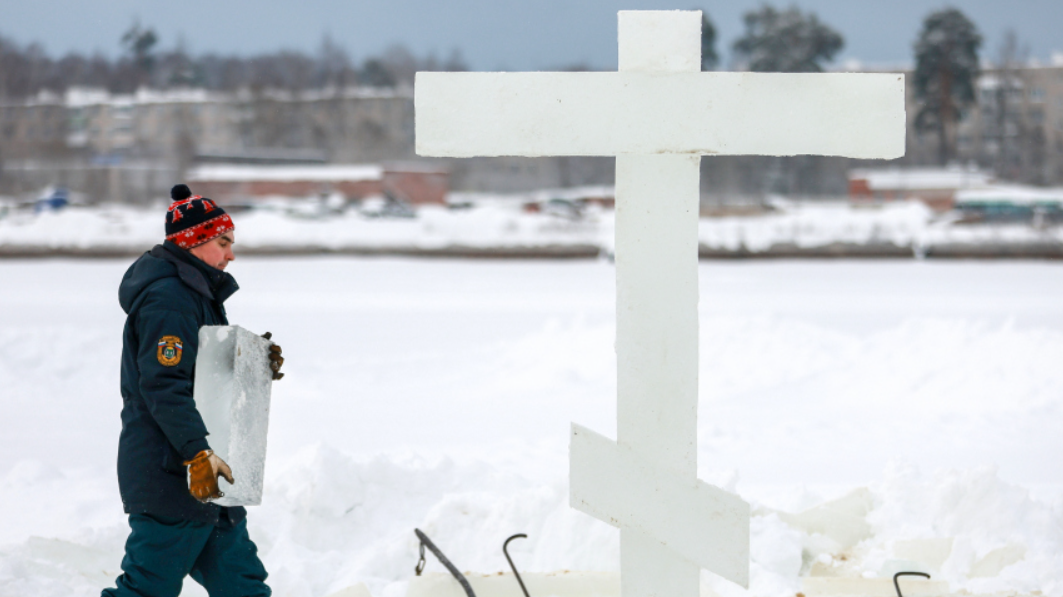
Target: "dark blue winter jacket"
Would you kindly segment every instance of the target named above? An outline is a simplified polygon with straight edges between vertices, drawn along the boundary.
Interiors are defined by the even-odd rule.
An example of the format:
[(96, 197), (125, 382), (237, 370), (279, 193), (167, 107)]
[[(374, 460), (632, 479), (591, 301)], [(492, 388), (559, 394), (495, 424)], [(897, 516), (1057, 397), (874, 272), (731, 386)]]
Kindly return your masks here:
[(225, 508), (199, 502), (189, 494), (184, 463), (209, 446), (206, 428), (193, 400), (193, 387), (199, 328), (205, 325), (228, 325), (223, 302), (239, 288), (232, 276), (209, 265), (167, 240), (140, 257), (126, 272), (119, 290), (119, 301), (126, 314), (121, 372), (122, 422), (118, 459), (118, 479), (125, 512), (132, 514), (151, 514), (223, 525), (237, 523), (245, 517), (244, 508)]

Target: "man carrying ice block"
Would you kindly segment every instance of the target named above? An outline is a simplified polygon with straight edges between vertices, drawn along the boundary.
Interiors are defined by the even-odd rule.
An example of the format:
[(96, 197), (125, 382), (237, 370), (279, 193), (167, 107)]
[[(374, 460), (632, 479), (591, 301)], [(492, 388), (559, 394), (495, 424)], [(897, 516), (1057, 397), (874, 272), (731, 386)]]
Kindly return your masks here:
[[(228, 325), (223, 302), (238, 289), (235, 279), (223, 270), (233, 260), (234, 226), (228, 214), (210, 199), (192, 195), (186, 185), (176, 185), (170, 193), (174, 201), (167, 211), (165, 241), (140, 257), (125, 274), (119, 289), (120, 304), (127, 314), (121, 367), (122, 421), (118, 460), (119, 487), (131, 529), (116, 588), (102, 591), (104, 596), (121, 597), (146, 596), (161, 597), (178, 596), (185, 576), (190, 575), (214, 597), (222, 595), (253, 597), (270, 595), (265, 570), (247, 533), (245, 508), (220, 506), (209, 501), (220, 496), (218, 477), (234, 482), (230, 467), (209, 448), (207, 428), (193, 398), (194, 374), (201, 326)], [(274, 345), (268, 354), (274, 379), (282, 378), (280, 348)]]

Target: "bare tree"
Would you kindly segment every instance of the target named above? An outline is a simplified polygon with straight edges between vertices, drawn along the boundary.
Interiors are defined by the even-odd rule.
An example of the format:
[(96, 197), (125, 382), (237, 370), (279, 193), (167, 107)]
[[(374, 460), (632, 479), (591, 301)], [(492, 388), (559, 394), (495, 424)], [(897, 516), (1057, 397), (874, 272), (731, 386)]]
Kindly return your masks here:
[(461, 72), (468, 71), (469, 68), (460, 49), (455, 47), (451, 51), (447, 58), (443, 63), (440, 70), (448, 72)]
[(384, 53), (381, 58), (382, 64), (391, 74), (397, 84), (413, 84), (416, 72), (420, 69), (420, 61), (404, 46), (396, 44), (389, 47)]
[(333, 40), (330, 35), (324, 34), (318, 53), (314, 85), (318, 87), (343, 88), (354, 84), (356, 79), (355, 70), (347, 51)]
[(153, 28), (142, 28), (138, 20), (133, 25), (124, 33), (121, 39), (121, 43), (134, 68), (136, 80), (136, 86), (141, 86), (147, 84), (155, 65), (155, 56), (152, 51), (159, 40)]

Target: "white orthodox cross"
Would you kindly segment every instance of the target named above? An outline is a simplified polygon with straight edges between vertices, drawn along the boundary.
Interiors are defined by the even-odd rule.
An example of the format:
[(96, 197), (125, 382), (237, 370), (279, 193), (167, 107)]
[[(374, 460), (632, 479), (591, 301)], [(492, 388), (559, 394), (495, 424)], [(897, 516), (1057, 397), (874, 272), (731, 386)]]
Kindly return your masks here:
[(827, 155), (870, 159), (902, 157), (905, 143), (904, 85), (900, 74), (781, 74), (700, 72), (701, 11), (620, 11), (619, 16), (619, 73), (418, 73), (415, 86), (416, 144), (419, 155), (451, 157), (589, 155), (616, 156), (616, 234), (618, 401), (616, 442), (573, 423), (571, 441), (570, 504), (621, 529), (621, 588), (623, 597), (698, 597), (700, 567), (748, 588), (749, 506), (737, 496), (699, 481), (696, 475), (698, 348), (698, 271), (699, 160), (701, 155)]

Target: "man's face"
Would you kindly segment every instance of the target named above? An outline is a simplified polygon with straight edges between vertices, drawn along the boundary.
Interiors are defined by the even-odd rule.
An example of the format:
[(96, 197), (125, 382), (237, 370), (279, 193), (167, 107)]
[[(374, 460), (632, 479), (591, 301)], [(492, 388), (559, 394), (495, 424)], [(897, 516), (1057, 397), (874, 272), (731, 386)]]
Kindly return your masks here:
[(199, 246), (191, 248), (189, 252), (207, 264), (219, 270), (224, 270), (229, 263), (235, 259), (232, 247), (234, 243), (234, 232), (229, 232), (213, 239)]

